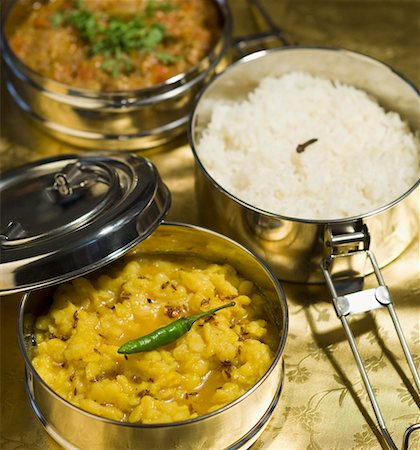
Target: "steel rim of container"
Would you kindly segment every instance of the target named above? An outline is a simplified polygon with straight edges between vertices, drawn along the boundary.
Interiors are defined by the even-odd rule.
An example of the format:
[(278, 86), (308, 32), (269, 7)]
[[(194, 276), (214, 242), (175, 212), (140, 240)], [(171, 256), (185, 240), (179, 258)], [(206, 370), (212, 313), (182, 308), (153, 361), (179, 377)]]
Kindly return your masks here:
[(129, 141), (138, 138), (147, 138), (152, 137), (158, 140), (161, 135), (170, 132), (176, 133), (182, 127), (186, 127), (188, 123), (189, 117), (186, 116), (162, 126), (144, 131), (122, 135), (118, 134), (108, 134), (69, 128), (63, 125), (54, 122), (43, 117), (34, 111), (22, 98), (16, 90), (12, 82), (9, 79), (6, 83), (7, 90), (14, 98), (19, 107), (25, 112), (35, 121), (52, 132), (78, 139), (86, 139), (92, 142), (102, 140), (121, 141), (119, 142)]

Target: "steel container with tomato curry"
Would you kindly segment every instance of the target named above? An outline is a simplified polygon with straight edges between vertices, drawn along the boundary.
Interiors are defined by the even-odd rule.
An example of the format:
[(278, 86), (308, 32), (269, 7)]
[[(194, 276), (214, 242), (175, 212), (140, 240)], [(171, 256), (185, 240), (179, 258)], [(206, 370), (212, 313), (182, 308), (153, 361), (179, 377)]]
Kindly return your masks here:
[(224, 63), (225, 52), (231, 33), (231, 17), (229, 8), (225, 0), (197, 0), (186, 2), (178, 0), (155, 1), (135, 0), (126, 3), (113, 0), (63, 0), (40, 2), (29, 0), (11, 0), (4, 5), (1, 39), (5, 64), (7, 89), (20, 108), (47, 131), (62, 140), (81, 147), (109, 149), (145, 149), (166, 143), (185, 131), (193, 99), (202, 86)]

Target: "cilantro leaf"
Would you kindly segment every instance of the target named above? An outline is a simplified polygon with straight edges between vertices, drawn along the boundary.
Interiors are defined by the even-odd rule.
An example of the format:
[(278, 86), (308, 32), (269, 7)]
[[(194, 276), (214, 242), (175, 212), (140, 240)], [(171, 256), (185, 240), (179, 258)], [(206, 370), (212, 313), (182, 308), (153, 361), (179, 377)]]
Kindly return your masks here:
[(57, 28), (58, 27), (63, 23), (64, 19), (64, 15), (63, 11), (58, 11), (52, 16), (51, 21), (52, 26)]
[(146, 23), (144, 18), (157, 10), (171, 10), (175, 7), (168, 1), (160, 2), (149, 0), (146, 5), (144, 13), (140, 13), (128, 20), (117, 17), (110, 17), (104, 18), (104, 14), (100, 16), (87, 8), (83, 0), (74, 0), (73, 8), (67, 11), (58, 11), (52, 18), (53, 26), (70, 25), (78, 32), (79, 36), (88, 46), (87, 56), (104, 55), (104, 60), (100, 67), (114, 76), (118, 76), (121, 71), (128, 72), (133, 69), (133, 62), (129, 56), (130, 52), (136, 50), (151, 53), (155, 53), (160, 62), (167, 65), (176, 62), (179, 58), (166, 52), (156, 52), (156, 48), (166, 37), (166, 30), (164, 25), (158, 22)]
[(152, 50), (163, 40), (164, 36), (164, 29), (163, 25), (159, 24), (153, 24), (147, 31), (143, 39), (143, 47), (149, 50)]
[(180, 58), (177, 56), (175, 56), (166, 52), (156, 52), (155, 54), (157, 58), (162, 64), (167, 65), (177, 62)]

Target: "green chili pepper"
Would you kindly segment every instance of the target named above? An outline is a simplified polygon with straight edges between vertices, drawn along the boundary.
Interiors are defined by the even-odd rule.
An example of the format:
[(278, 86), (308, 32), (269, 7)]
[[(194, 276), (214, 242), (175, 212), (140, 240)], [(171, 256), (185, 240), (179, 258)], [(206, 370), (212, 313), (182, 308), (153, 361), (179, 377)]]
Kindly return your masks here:
[(236, 302), (231, 302), (231, 303), (188, 317), (181, 318), (163, 327), (157, 329), (149, 334), (127, 342), (120, 347), (117, 351), (122, 354), (130, 354), (140, 352), (150, 351), (173, 342), (190, 330), (195, 321), (201, 318), (212, 314), (222, 309), (234, 306)]

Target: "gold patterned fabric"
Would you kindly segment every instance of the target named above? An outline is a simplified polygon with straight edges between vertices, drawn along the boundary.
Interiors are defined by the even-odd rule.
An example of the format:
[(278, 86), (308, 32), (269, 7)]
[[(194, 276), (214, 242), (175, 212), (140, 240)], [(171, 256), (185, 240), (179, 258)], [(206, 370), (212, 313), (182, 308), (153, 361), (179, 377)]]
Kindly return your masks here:
[[(376, 420), (340, 322), (336, 316), (327, 291), (324, 287), (283, 283), (290, 311), (290, 327), (285, 353), (285, 380), (280, 401), (268, 426), (252, 448), (280, 450), (337, 450), (386, 448), (378, 432)], [(362, 52), (388, 63), (420, 86), (420, 61), (417, 50), (420, 46), (419, 1), (406, 0), (263, 0), (264, 4), (278, 25), (282, 27), (291, 41), (301, 44), (339, 46)], [(352, 320), (351, 325), (386, 422), (394, 440), (400, 447), (406, 426), (420, 421), (420, 416), (413, 381), (386, 309), (358, 316)], [(35, 450), (60, 448), (43, 429), (29, 406), (24, 387), (24, 364), (17, 345), (16, 324), (19, 296), (15, 295), (0, 299), (1, 327), (1, 395), (0, 448), (6, 450), (28, 449)], [(80, 151), (53, 139), (33, 127), (17, 108), (6, 93), (2, 82), (0, 162), (3, 171), (27, 162), (49, 156)], [(418, 237), (398, 259), (382, 270), (386, 282), (390, 288), (399, 317), (411, 350), (418, 366), (420, 351), (420, 241)], [(173, 203), (167, 219), (197, 224), (193, 176), (194, 159), (184, 137), (162, 151), (149, 154), (172, 193)], [(243, 35), (255, 31), (258, 26), (245, 0), (230, 0), (235, 20), (235, 35)], [(420, 432), (412, 437), (410, 449), (420, 449)], [(375, 287), (374, 276), (366, 278), (366, 287)]]

